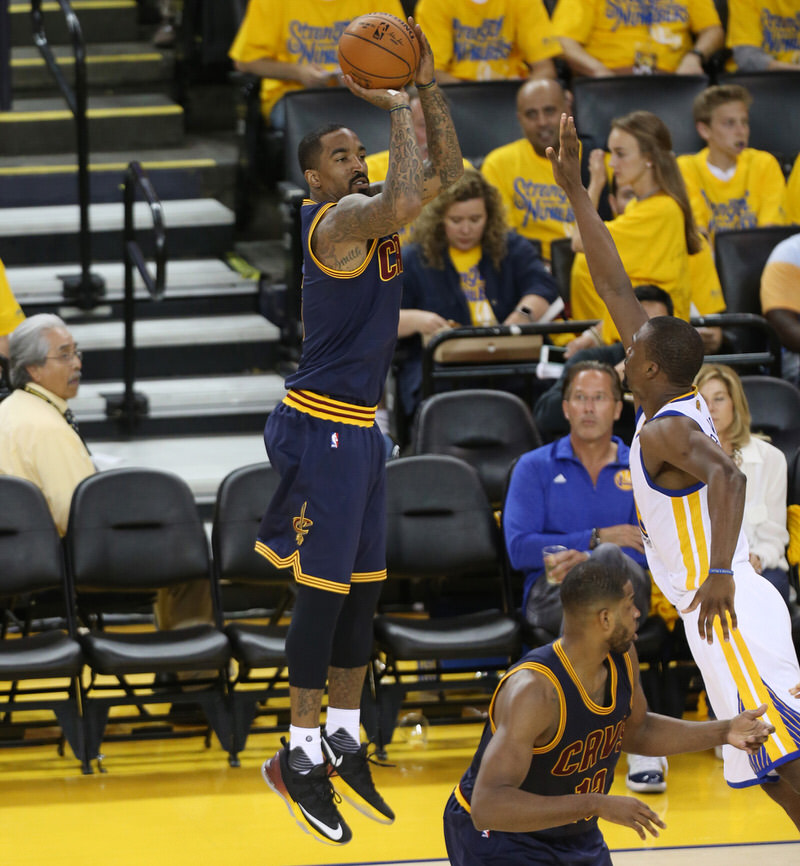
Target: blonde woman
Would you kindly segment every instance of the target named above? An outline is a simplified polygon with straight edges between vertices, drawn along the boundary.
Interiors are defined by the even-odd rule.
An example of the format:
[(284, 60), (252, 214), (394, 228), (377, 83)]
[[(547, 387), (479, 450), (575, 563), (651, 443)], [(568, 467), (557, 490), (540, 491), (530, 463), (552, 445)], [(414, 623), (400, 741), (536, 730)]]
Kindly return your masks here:
[(788, 603), (789, 597), (788, 564), (784, 554), (789, 538), (786, 521), (787, 466), (784, 454), (763, 438), (750, 432), (751, 416), (741, 381), (734, 370), (725, 365), (705, 364), (695, 377), (695, 385), (707, 404), (723, 450), (733, 459), (747, 478), (744, 518), (742, 524), (750, 549), (750, 560), (755, 570), (772, 583)]

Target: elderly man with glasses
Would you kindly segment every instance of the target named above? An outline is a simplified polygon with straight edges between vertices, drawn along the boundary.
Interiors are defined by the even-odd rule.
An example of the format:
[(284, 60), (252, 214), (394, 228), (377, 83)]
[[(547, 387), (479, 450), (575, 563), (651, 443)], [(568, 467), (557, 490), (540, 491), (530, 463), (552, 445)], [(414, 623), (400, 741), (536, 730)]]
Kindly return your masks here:
[[(17, 326), (9, 338), (11, 393), (0, 405), (0, 473), (25, 478), (37, 485), (44, 494), (60, 535), (66, 532), (72, 496), (78, 484), (96, 471), (89, 451), (78, 429), (67, 401), (76, 396), (80, 384), (82, 365), (82, 354), (65, 323), (55, 314), (38, 314), (27, 319)], [(178, 628), (212, 621), (211, 600), (207, 581), (190, 581), (159, 592), (155, 607), (157, 625), (164, 629)]]

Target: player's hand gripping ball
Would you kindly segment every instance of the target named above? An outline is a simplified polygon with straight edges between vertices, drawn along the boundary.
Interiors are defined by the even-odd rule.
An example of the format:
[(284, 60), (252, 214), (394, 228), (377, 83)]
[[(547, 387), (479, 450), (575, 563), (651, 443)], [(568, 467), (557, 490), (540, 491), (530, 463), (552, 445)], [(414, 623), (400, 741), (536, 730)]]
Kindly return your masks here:
[(367, 89), (400, 89), (413, 81), (420, 58), (419, 43), (413, 30), (407, 22), (387, 13), (371, 13), (355, 18), (342, 33), (338, 45), (338, 57), (342, 72), (351, 76), (356, 83)]

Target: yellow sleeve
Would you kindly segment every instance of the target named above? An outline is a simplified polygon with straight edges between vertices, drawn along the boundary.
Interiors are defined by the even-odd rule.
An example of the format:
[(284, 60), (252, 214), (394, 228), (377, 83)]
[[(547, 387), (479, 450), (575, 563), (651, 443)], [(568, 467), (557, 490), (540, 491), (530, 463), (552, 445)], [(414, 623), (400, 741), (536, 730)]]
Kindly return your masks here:
[(555, 35), (569, 38), (583, 45), (587, 42), (594, 27), (594, 22), (596, 14), (596, 0), (559, 0), (553, 13), (552, 22), (552, 28)]
[(721, 285), (710, 246), (703, 237), (700, 251), (688, 257), (691, 302), (699, 315), (704, 316), (724, 312), (726, 307)]
[(8, 281), (3, 263), (0, 260), (0, 335), (4, 336), (10, 334), (25, 317), (23, 312), (12, 292)]
[(677, 163), (685, 184), (695, 222), (698, 228), (708, 234), (711, 218), (711, 212), (707, 200), (702, 193), (703, 183), (701, 173), (701, 166), (706, 157), (707, 149), (703, 149), (699, 153), (682, 155), (677, 157)]
[(93, 474), (95, 470), (87, 450), (78, 436), (65, 422), (63, 432), (59, 430), (58, 435), (50, 428), (47, 436), (31, 436), (31, 447), (30, 460), (38, 479), (35, 483), (42, 489), (60, 534), (63, 535), (66, 531), (72, 496), (77, 485), (85, 478)]
[(687, 0), (690, 28), (691, 32), (695, 34), (702, 30), (712, 26), (721, 26), (721, 21), (713, 0)]
[(787, 215), (791, 223), (800, 223), (800, 154), (794, 164), (787, 183)]
[(787, 261), (775, 261), (767, 263), (762, 274), (760, 290), (760, 295), (762, 311), (766, 313), (775, 309), (785, 309), (800, 314), (800, 295), (797, 291), (797, 286), (800, 281), (800, 265)]
[(785, 225), (789, 222), (787, 218), (786, 181), (777, 159), (771, 154), (763, 152), (762, 158), (763, 166), (757, 181), (757, 188), (761, 190), (761, 203), (758, 214), (758, 226)]
[(422, 29), (431, 47), (437, 68), (447, 70), (452, 63), (453, 51), (452, 15), (448, 4), (442, 0), (419, 0), (415, 8), (415, 19)]
[(280, 56), (284, 16), (275, 7), (285, 5), (280, 3), (274, 5), (266, 0), (250, 0), (245, 16), (229, 51), (229, 56), (235, 61), (248, 62), (265, 57), (276, 59), (287, 59)]
[(757, 0), (728, 0), (728, 24), (727, 43), (728, 47), (743, 45), (762, 46), (762, 29), (760, 19), (761, 7), (765, 5)]
[(523, 60), (529, 64), (559, 55), (561, 51), (561, 47), (553, 33), (550, 18), (542, 0), (517, 0), (518, 12), (518, 19), (517, 36)]

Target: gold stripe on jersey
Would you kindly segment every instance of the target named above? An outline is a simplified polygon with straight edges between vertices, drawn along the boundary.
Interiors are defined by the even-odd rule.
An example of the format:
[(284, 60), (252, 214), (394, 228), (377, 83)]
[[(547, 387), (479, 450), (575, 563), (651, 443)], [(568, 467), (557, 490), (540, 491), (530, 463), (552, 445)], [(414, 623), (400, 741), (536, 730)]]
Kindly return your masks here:
[(295, 550), (289, 557), (281, 557), (261, 541), (257, 541), (255, 545), (255, 551), (264, 557), (273, 565), (278, 568), (292, 567), (295, 581), (300, 584), (339, 594), (349, 594), (350, 585), (320, 578), (305, 574), (301, 567), (299, 551)]
[(708, 574), (708, 553), (702, 513), (702, 505), (699, 490), (682, 497), (670, 497), (681, 555), (686, 571), (685, 589), (690, 590), (697, 589)]
[(797, 750), (798, 744), (786, 728), (785, 722), (769, 691), (763, 682), (747, 645), (739, 630), (729, 630), (735, 647), (724, 641), (719, 619), (714, 620), (714, 632), (722, 647), (729, 668), (734, 677), (741, 701), (746, 709), (751, 709), (763, 704), (767, 704), (767, 710), (764, 716), (775, 728), (775, 732), (768, 738), (764, 747), (771, 760), (777, 760), (789, 753)]
[[(331, 202), (320, 208), (313, 220), (309, 228), (307, 241), (309, 254), (314, 262), (321, 271), (327, 275), (336, 278), (345, 278), (349, 279), (362, 274), (369, 264), (376, 248), (378, 242), (377, 238), (371, 240), (368, 245), (366, 255), (364, 260), (355, 270), (349, 271), (344, 271), (330, 268), (322, 263), (315, 255), (312, 248), (311, 241), (312, 235), (323, 215), (332, 207), (337, 203)], [(304, 204), (314, 204), (313, 200), (304, 200)]]
[(471, 808), (470, 804), (466, 799), (461, 791), (459, 783), (455, 788), (453, 793), (457, 801), (465, 810), (469, 814), (471, 814)]
[(612, 661), (609, 665), (610, 677), (610, 691), (613, 697), (611, 704), (607, 707), (597, 704), (590, 698), (561, 645), (560, 640), (553, 644), (553, 648), (579, 692), (586, 706), (595, 713), (599, 715), (608, 715), (615, 709), (618, 684), (617, 683), (617, 670), (616, 666)]
[(363, 427), (374, 427), (377, 406), (359, 406), (308, 391), (292, 389), (288, 392), (282, 402), (297, 410), (321, 419)]
[(358, 583), (375, 582), (385, 580), (387, 577), (387, 572), (385, 568), (379, 571), (359, 573), (353, 573), (351, 577), (351, 583)]
[(554, 687), (559, 701), (559, 726), (552, 740), (543, 746), (538, 747), (534, 746), (532, 750), (533, 754), (542, 754), (550, 751), (563, 735), (566, 724), (566, 703), (561, 684), (555, 674), (548, 668), (540, 663), (531, 661), (521, 664), (504, 674), (497, 686), (491, 700), (488, 713), (491, 728), (493, 735), (497, 729), (494, 720), (494, 706), (501, 686), (509, 676), (520, 670), (527, 669), (541, 674), (551, 681)]

